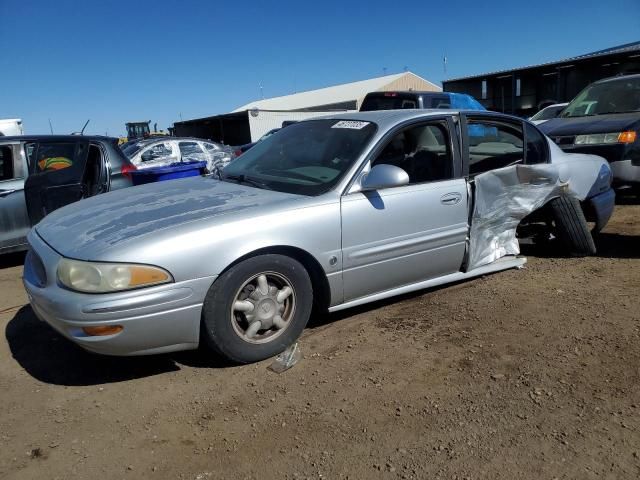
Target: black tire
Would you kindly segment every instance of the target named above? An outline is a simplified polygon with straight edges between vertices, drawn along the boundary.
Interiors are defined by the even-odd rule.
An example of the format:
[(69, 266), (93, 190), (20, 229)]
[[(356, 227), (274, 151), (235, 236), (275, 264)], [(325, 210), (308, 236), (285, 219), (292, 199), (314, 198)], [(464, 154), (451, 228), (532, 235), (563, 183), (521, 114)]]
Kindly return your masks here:
[[(309, 274), (301, 263), (290, 257), (277, 254), (268, 254), (249, 258), (235, 265), (219, 276), (210, 288), (204, 301), (202, 326), (205, 342), (214, 351), (235, 363), (251, 363), (263, 360), (282, 352), (300, 336), (310, 317), (313, 301), (313, 291)], [(236, 320), (231, 309), (240, 288), (251, 278), (263, 272), (273, 272), (287, 278), (292, 286), (295, 300), (295, 308), (286, 328), (274, 339), (265, 343), (251, 343), (241, 338), (233, 324)]]
[(550, 207), (555, 227), (555, 233), (559, 241), (564, 248), (567, 254), (578, 257), (592, 255), (596, 253), (596, 247), (580, 204), (576, 198), (564, 195), (550, 201)]

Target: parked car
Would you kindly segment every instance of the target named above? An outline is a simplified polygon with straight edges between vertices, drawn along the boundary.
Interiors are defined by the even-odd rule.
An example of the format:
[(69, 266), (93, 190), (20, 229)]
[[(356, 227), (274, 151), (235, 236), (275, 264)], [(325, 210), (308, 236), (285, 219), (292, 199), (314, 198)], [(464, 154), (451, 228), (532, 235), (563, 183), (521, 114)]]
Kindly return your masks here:
[(231, 147), (200, 139), (185, 137), (155, 137), (142, 140), (129, 142), (121, 149), (137, 169), (143, 169), (168, 165), (175, 163), (198, 161), (207, 161), (207, 171), (213, 172), (229, 163), (235, 155)]
[(640, 189), (640, 123), (640, 74), (609, 78), (598, 81), (588, 86), (575, 97), (563, 111), (561, 117), (550, 120), (541, 125), (541, 130), (553, 139), (564, 151), (590, 153), (604, 157), (610, 162), (616, 184), (628, 184)]
[(529, 119), (533, 124), (539, 125), (550, 119), (558, 117), (569, 103), (559, 103), (550, 105), (542, 109), (530, 118)]
[(27, 249), (26, 237), (29, 229), (46, 215), (63, 206), (81, 199), (130, 186), (132, 181), (126, 174), (132, 167), (117, 145), (117, 139), (98, 136), (41, 136), (0, 137), (0, 254)]
[[(341, 114), (298, 122), (258, 144), (224, 168), (221, 178), (199, 177), (126, 189), (65, 207), (44, 219), (29, 233), (30, 252), (25, 262), (24, 281), (34, 312), (63, 335), (89, 351), (114, 355), (150, 354), (197, 348), (201, 338), (216, 352), (236, 362), (254, 362), (279, 353), (299, 338), (313, 307), (335, 311), (424, 288), (456, 281), (522, 265), (523, 258), (501, 257), (503, 231), (480, 242), (486, 223), (498, 228), (510, 221), (516, 246), (514, 217), (542, 208), (572, 253), (592, 253), (592, 242), (579, 201), (596, 212), (597, 228), (604, 227), (615, 205), (608, 162), (593, 155), (566, 155), (527, 121), (494, 112), (409, 110)], [(487, 193), (486, 182), (509, 174), (517, 185)], [(488, 244), (494, 260), (471, 263), (469, 252)], [(547, 202), (527, 198), (556, 181), (559, 189)], [(493, 204), (492, 213), (475, 221), (477, 212)], [(480, 125), (483, 139), (469, 134), (473, 125)], [(515, 203), (514, 209), (503, 211), (504, 201)], [(482, 198), (473, 197), (480, 190), (485, 191)]]
[(360, 111), (390, 110), (395, 109), (443, 109), (486, 110), (484, 106), (473, 97), (469, 95), (465, 94), (446, 92), (391, 91), (382, 91), (380, 92), (371, 92), (366, 95), (361, 105)]

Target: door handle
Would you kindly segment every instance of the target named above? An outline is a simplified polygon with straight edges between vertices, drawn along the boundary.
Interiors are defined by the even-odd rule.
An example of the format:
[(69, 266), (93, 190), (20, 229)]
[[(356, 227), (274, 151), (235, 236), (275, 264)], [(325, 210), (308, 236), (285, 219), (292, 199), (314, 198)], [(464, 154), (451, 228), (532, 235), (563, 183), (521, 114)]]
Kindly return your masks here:
[(0, 197), (4, 197), (9, 195), (10, 194), (15, 192), (17, 190), (13, 189), (9, 189), (7, 190), (0, 190)]
[(442, 195), (440, 201), (443, 205), (454, 205), (458, 204), (461, 200), (462, 199), (462, 195), (460, 193), (456, 192), (453, 192)]

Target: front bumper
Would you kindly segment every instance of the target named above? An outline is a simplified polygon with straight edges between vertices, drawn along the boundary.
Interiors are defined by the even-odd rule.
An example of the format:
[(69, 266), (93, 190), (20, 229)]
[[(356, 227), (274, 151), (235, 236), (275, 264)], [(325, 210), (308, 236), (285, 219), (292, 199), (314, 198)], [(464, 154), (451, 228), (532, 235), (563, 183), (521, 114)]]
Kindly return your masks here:
[[(58, 263), (62, 257), (50, 247), (32, 230), (29, 236), (31, 250), (25, 262), (23, 282), (35, 314), (61, 334), (86, 350), (106, 355), (145, 355), (197, 348), (199, 342), (200, 324), (202, 305), (207, 292), (216, 277), (207, 277), (125, 292), (105, 294), (84, 294), (61, 288), (57, 283), (56, 271)], [(123, 330), (113, 335), (101, 336), (89, 336), (83, 332), (82, 327), (121, 325)]]
[(615, 207), (615, 191), (610, 187), (609, 189), (601, 193), (586, 200), (586, 212), (587, 220), (595, 222), (594, 232), (599, 232), (605, 227), (612, 215)]

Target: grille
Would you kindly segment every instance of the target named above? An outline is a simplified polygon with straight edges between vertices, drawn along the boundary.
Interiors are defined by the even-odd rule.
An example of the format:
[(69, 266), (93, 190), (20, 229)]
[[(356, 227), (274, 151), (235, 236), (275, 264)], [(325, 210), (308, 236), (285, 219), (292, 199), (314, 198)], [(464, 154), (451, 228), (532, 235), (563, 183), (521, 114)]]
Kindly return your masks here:
[(33, 285), (42, 288), (46, 285), (46, 271), (42, 262), (36, 253), (31, 250), (30, 249), (25, 259), (25, 270), (24, 275)]

